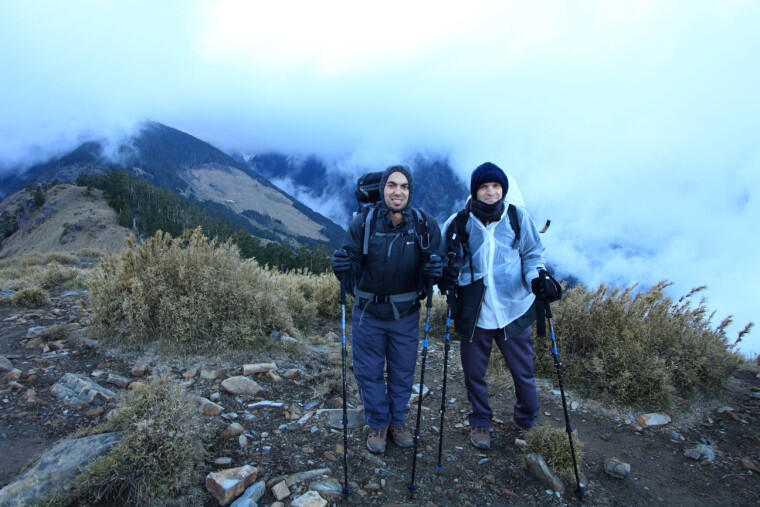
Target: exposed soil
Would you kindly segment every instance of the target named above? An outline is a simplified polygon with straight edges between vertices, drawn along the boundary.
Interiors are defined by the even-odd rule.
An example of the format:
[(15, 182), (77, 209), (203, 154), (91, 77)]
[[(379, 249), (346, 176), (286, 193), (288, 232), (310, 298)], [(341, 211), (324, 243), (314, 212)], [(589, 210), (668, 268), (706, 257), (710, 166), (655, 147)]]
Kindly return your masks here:
[[(571, 422), (583, 444), (586, 505), (756, 505), (760, 500), (760, 474), (749, 471), (740, 459), (760, 464), (760, 393), (760, 381), (755, 367), (748, 365), (737, 373), (723, 390), (719, 400), (668, 411), (674, 422), (659, 429), (642, 429), (628, 415), (601, 407), (593, 401), (568, 396), (579, 405), (570, 411)], [(409, 491), (412, 452), (389, 443), (384, 456), (376, 456), (365, 451), (363, 430), (354, 428), (349, 435), (349, 498), (337, 503), (376, 505), (403, 504), (430, 505), (580, 505), (571, 483), (559, 499), (522, 468), (523, 451), (514, 444), (519, 432), (510, 425), (514, 396), (510, 388), (491, 387), (492, 405), (499, 420), (492, 427), (492, 450), (482, 452), (471, 447), (465, 422), (469, 405), (466, 399), (457, 343), (453, 343), (449, 363), (442, 471), (436, 470), (439, 435), (443, 346), (434, 343), (429, 350), (424, 383), (433, 390), (424, 400), (420, 446), (416, 469), (416, 495), (412, 500)], [(300, 425), (296, 420), (311, 410), (336, 407), (340, 399), (340, 357), (336, 352), (339, 346), (334, 340), (326, 346), (302, 347), (309, 350), (298, 357), (281, 352), (261, 354), (247, 353), (235, 361), (197, 358), (189, 359), (152, 357), (154, 369), (159, 365), (180, 380), (187, 368), (224, 367), (229, 375), (240, 374), (244, 363), (276, 361), (280, 371), (298, 367), (302, 375), (292, 380), (275, 381), (263, 374), (254, 378), (267, 389), (260, 398), (285, 403), (281, 408), (250, 409), (246, 406), (255, 399), (231, 396), (220, 389), (221, 379), (205, 380), (196, 376), (188, 388), (206, 398), (219, 391), (225, 415), (234, 412), (250, 438), (246, 449), (241, 449), (236, 439), (213, 441), (208, 471), (224, 468), (211, 463), (215, 457), (230, 456), (233, 465), (254, 464), (263, 480), (326, 466), (339, 481), (343, 479), (342, 456), (335, 446), (343, 442), (342, 431), (332, 429), (316, 416)], [(22, 373), (16, 385), (0, 380), (0, 488), (15, 479), (26, 463), (83, 424), (95, 424), (105, 415), (92, 412), (92, 405), (76, 411), (51, 395), (50, 388), (66, 371), (90, 376), (95, 369), (128, 377), (137, 356), (87, 344), (81, 331), (72, 333), (63, 350), (43, 354), (40, 346), (26, 349), (28, 328), (70, 322), (75, 326), (86, 323), (86, 311), (75, 304), (81, 295), (52, 293), (52, 307), (42, 310), (22, 310), (0, 305), (0, 355), (7, 356)], [(561, 402), (549, 380), (541, 381), (539, 424), (565, 425)], [(632, 465), (626, 479), (614, 479), (604, 472), (604, 459), (614, 456)], [(708, 444), (717, 451), (714, 461), (688, 459), (683, 452), (701, 443)], [(352, 375), (349, 369), (350, 403), (358, 405)], [(220, 430), (228, 424), (221, 416), (207, 419)], [(300, 483), (286, 503), (309, 486)], [(269, 489), (260, 504), (275, 502)], [(733, 411), (720, 413), (716, 408), (730, 406)], [(413, 424), (416, 408), (414, 404), (408, 420)], [(210, 495), (206, 505), (217, 505)]]

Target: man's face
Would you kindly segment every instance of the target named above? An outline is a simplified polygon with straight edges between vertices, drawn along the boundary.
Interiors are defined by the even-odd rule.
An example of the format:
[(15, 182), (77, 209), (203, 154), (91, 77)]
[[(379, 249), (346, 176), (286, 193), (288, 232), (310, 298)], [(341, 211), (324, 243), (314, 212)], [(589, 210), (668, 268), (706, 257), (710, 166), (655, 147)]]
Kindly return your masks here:
[(407, 205), (409, 198), (409, 185), (407, 177), (401, 172), (396, 171), (390, 174), (386, 181), (385, 186), (383, 190), (384, 194), (384, 201), (387, 207), (390, 211), (397, 212), (402, 211)]
[(500, 200), (502, 196), (502, 187), (500, 183), (494, 182), (486, 182), (479, 187), (476, 194), (477, 200), (481, 201), (487, 204), (492, 204)]

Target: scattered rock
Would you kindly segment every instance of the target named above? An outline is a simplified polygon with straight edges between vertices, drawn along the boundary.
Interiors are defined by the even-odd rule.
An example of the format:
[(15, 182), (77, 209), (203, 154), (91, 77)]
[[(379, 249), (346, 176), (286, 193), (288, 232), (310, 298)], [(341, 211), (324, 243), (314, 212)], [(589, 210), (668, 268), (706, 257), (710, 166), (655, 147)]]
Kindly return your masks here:
[(248, 408), (280, 408), (284, 406), (284, 403), (280, 402), (276, 402), (267, 400), (264, 400), (252, 403), (247, 405)]
[(745, 458), (740, 458), (739, 462), (744, 468), (750, 470), (755, 473), (760, 474), (760, 469), (751, 459), (744, 457)]
[(80, 375), (70, 373), (66, 373), (51, 389), (52, 394), (73, 406), (77, 406), (81, 403), (91, 404), (97, 400), (101, 400), (106, 402), (118, 398), (118, 394), (101, 386), (94, 381)]
[(48, 328), (47, 326), (33, 326), (28, 329), (27, 332), (26, 336), (27, 338), (31, 338), (36, 337), (44, 333)]
[(216, 465), (221, 466), (228, 466), (232, 464), (232, 458), (230, 457), (219, 457), (215, 459), (213, 463)]
[(243, 376), (234, 376), (226, 379), (222, 382), (222, 387), (228, 392), (232, 394), (240, 394), (255, 395), (265, 389), (254, 381), (247, 377)]
[(248, 445), (248, 440), (246, 436), (242, 434), (238, 436), (238, 443), (241, 449), (245, 449)]
[(187, 369), (189, 370), (185, 370), (182, 374), (182, 377), (187, 380), (194, 378), (198, 373), (198, 369)]
[(86, 417), (92, 418), (97, 417), (103, 414), (104, 412), (104, 408), (102, 407), (95, 407), (95, 408), (88, 410), (85, 414)]
[(271, 370), (267, 372), (267, 376), (273, 381), (276, 382), (280, 382), (283, 380), (275, 371)]
[(133, 366), (131, 370), (131, 375), (137, 377), (141, 377), (145, 375), (149, 370), (149, 362), (144, 359), (139, 359)]
[(272, 494), (276, 500), (280, 501), (290, 496), (291, 492), (284, 480), (275, 484), (271, 489)]
[(119, 375), (109, 373), (105, 381), (118, 387), (126, 387), (129, 383), (129, 379)]
[(298, 340), (296, 338), (286, 335), (283, 334), (281, 338), (282, 343), (293, 344), (297, 344)]
[(525, 456), (525, 460), (528, 471), (544, 485), (555, 491), (564, 492), (564, 485), (560, 479), (552, 472), (541, 455), (537, 453), (531, 453)]
[(9, 359), (4, 356), (0, 356), (0, 371), (10, 371), (14, 369), (12, 362)]
[[(365, 422), (364, 413), (364, 409), (347, 409), (347, 428), (358, 428), (363, 426)], [(326, 409), (325, 411), (328, 415), (328, 425), (333, 428), (339, 429), (343, 429), (343, 423), (342, 421), (343, 413), (342, 409)]]
[(266, 487), (264, 481), (259, 481), (248, 487), (240, 497), (231, 504), (231, 507), (256, 507), (258, 501), (262, 498), (266, 491)]
[(201, 378), (205, 379), (206, 380), (213, 380), (220, 376), (222, 372), (222, 370), (203, 368), (200, 373)]
[(282, 374), (282, 377), (286, 379), (291, 380), (299, 377), (301, 373), (300, 369), (294, 368), (293, 368), (285, 370)]
[(640, 414), (636, 419), (641, 426), (646, 427), (658, 427), (666, 425), (671, 422), (671, 418), (667, 414), (653, 413), (648, 413), (646, 414)]
[(309, 489), (318, 492), (324, 498), (334, 501), (342, 499), (343, 488), (341, 483), (337, 479), (331, 478), (322, 480), (315, 481), (310, 484)]
[(258, 472), (256, 468), (249, 465), (228, 469), (217, 472), (211, 472), (206, 476), (205, 485), (207, 490), (223, 505), (227, 505), (242, 494), (256, 479)]
[(308, 421), (315, 413), (314, 411), (309, 411), (299, 418), (297, 422), (298, 425), (301, 426), (305, 425)]
[(527, 447), (527, 443), (525, 440), (518, 438), (516, 438), (514, 442), (515, 446), (519, 448), (523, 448)]
[(684, 456), (690, 459), (698, 461), (701, 457), (702, 456), (700, 452), (696, 449), (688, 449), (684, 451)]
[(264, 363), (248, 364), (243, 365), (243, 375), (250, 375), (260, 373), (265, 373), (270, 371), (277, 370), (277, 365), (273, 361), (268, 363)]
[(631, 468), (630, 464), (624, 462), (618, 458), (614, 457), (610, 457), (605, 460), (604, 469), (606, 473), (612, 477), (620, 479), (625, 479), (630, 472)]
[(61, 442), (46, 453), (18, 479), (0, 490), (0, 505), (31, 505), (43, 497), (54, 494), (69, 488), (80, 468), (107, 451), (112, 446), (121, 439), (119, 433), (105, 433), (87, 437)]
[(321, 476), (325, 476), (329, 475), (330, 471), (328, 468), (320, 468), (311, 470), (295, 473), (288, 476), (285, 481), (288, 486), (292, 486), (302, 481), (307, 481)]
[(2, 381), (5, 382), (11, 382), (17, 380), (21, 377), (22, 371), (16, 368), (14, 368), (9, 371), (2, 377)]
[(243, 426), (238, 423), (232, 423), (224, 430), (220, 436), (220, 438), (224, 439), (236, 436), (242, 434), (244, 430)]
[(327, 505), (327, 501), (321, 497), (317, 491), (310, 490), (294, 499), (292, 503), (291, 502), (291, 507), (323, 507)]
[(223, 407), (205, 398), (201, 397), (200, 396), (199, 401), (201, 405), (201, 409), (203, 414), (209, 416), (215, 416), (219, 415), (224, 411)]

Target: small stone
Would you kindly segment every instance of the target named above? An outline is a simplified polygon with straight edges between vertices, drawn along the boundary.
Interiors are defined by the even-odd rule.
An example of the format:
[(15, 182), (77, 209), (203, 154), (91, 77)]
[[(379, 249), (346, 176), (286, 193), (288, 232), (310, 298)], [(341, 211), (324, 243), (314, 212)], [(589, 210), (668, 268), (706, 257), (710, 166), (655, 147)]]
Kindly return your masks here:
[(14, 369), (12, 362), (9, 359), (4, 356), (0, 356), (0, 371), (10, 371)]
[(311, 482), (308, 489), (318, 492), (323, 498), (334, 501), (342, 498), (343, 488), (341, 483), (337, 480), (333, 478), (327, 478), (327, 479)]
[(243, 365), (243, 375), (250, 375), (260, 373), (265, 373), (273, 370), (277, 370), (277, 365), (273, 362), (264, 363), (248, 364)]
[(546, 486), (555, 491), (564, 492), (564, 485), (560, 479), (552, 472), (541, 455), (537, 453), (530, 453), (525, 458), (526, 465), (530, 473)]
[(291, 504), (291, 507), (323, 507), (327, 505), (327, 501), (320, 496), (318, 492), (311, 490), (295, 498)]
[(272, 371), (267, 371), (267, 376), (274, 382), (282, 382), (283, 379), (276, 372)]
[(335, 462), (337, 459), (337, 457), (333, 454), (328, 451), (324, 451), (323, 455), (328, 461)]
[(266, 486), (264, 481), (260, 481), (255, 483), (245, 490), (246, 491), (231, 504), (231, 507), (256, 507), (258, 501), (262, 498), (266, 491)]
[(255, 481), (257, 474), (257, 469), (249, 465), (224, 470), (217, 472), (212, 472), (207, 475), (205, 483), (206, 488), (222, 505), (226, 505), (244, 493), (245, 489)]
[(232, 464), (232, 458), (230, 457), (219, 457), (215, 459), (213, 463), (216, 465), (221, 466), (228, 466)]
[(224, 411), (223, 407), (205, 398), (201, 397), (200, 396), (199, 400), (203, 414), (209, 416), (215, 416), (219, 415)]
[(220, 438), (225, 439), (236, 436), (242, 434), (244, 430), (243, 426), (238, 423), (232, 423), (224, 430), (220, 436)]
[(483, 458), (478, 461), (478, 465), (483, 465), (489, 462), (489, 459), (487, 458)]
[(146, 387), (148, 385), (141, 381), (133, 381), (127, 386), (128, 390), (132, 391), (138, 389), (142, 389)]
[(527, 443), (525, 440), (518, 438), (516, 438), (514, 442), (515, 446), (519, 448), (525, 448), (527, 447)]
[(241, 434), (238, 438), (238, 443), (241, 449), (245, 449), (248, 445), (248, 440), (246, 436)]
[(631, 468), (630, 464), (624, 462), (618, 458), (614, 457), (610, 457), (605, 460), (604, 469), (606, 473), (612, 477), (620, 479), (625, 479), (630, 472)]
[(570, 405), (570, 408), (573, 410), (577, 410), (579, 407), (579, 403), (576, 401), (572, 401)]
[(5, 374), (1, 379), (5, 382), (9, 382), (17, 380), (21, 377), (22, 372), (21, 370), (16, 368), (13, 368)]
[(149, 368), (149, 364), (147, 360), (143, 359), (139, 359), (133, 366), (131, 370), (131, 375), (137, 377), (141, 377), (145, 375)]
[(755, 473), (760, 474), (760, 469), (750, 458), (745, 457), (741, 458), (740, 458), (739, 462), (745, 469), (750, 470)]
[(666, 425), (671, 422), (671, 418), (667, 414), (653, 413), (649, 413), (647, 414), (640, 414), (636, 419), (641, 426), (646, 427), (658, 427)]
[(201, 377), (202, 378), (206, 380), (213, 380), (220, 376), (221, 374), (221, 370), (207, 368), (203, 368), (200, 373)]
[[(347, 428), (358, 428), (363, 426), (365, 421), (363, 409), (347, 409)], [(325, 411), (328, 415), (328, 424), (331, 428), (342, 429), (343, 425), (342, 419), (343, 413), (342, 409), (328, 409)]]
[(189, 370), (185, 370), (182, 374), (182, 377), (187, 380), (194, 378), (198, 373), (198, 369), (187, 369)]
[(283, 480), (272, 486), (271, 490), (272, 494), (276, 500), (280, 501), (290, 496), (291, 492), (287, 485), (285, 481)]
[(222, 387), (228, 392), (232, 394), (245, 394), (254, 396), (265, 389), (254, 381), (247, 377), (243, 376), (234, 376), (226, 379), (222, 382)]
[(114, 374), (108, 374), (107, 379), (106, 377), (106, 382), (117, 386), (118, 387), (125, 387), (129, 384), (129, 380), (122, 376)]
[(97, 417), (103, 414), (104, 412), (104, 408), (102, 407), (97, 407), (87, 411), (85, 414), (85, 417), (92, 418)]
[(684, 456), (688, 458), (693, 460), (697, 460), (701, 459), (701, 453), (696, 449), (689, 449), (684, 451)]
[(264, 400), (252, 403), (247, 405), (248, 408), (279, 408), (283, 407), (284, 403), (280, 402), (276, 402), (267, 400)]
[(285, 370), (282, 374), (282, 377), (289, 380), (292, 380), (299, 377), (301, 373), (300, 369), (294, 368), (293, 368)]
[(95, 369), (97, 370), (93, 370), (90, 374), (92, 377), (97, 379), (98, 378), (99, 378), (106, 374), (105, 373), (104, 371), (100, 369)]
[(221, 398), (221, 394), (218, 392), (214, 392), (209, 397), (211, 401), (218, 402)]

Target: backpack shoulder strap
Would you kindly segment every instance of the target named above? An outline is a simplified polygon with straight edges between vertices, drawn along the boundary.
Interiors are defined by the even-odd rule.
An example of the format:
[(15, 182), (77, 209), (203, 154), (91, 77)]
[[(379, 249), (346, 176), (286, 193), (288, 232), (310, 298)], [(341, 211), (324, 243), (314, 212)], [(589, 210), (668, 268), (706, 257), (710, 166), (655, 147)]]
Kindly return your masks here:
[(371, 227), (374, 221), (374, 217), (376, 206), (368, 206), (364, 208), (363, 231), (364, 231), (363, 238), (363, 247), (362, 252), (365, 257), (368, 253), (368, 249), (369, 241), (371, 234)]
[(509, 221), (515, 237), (512, 247), (516, 249), (520, 239), (520, 225), (519, 220), (517, 214), (517, 209), (513, 204), (509, 204), (507, 210)]

